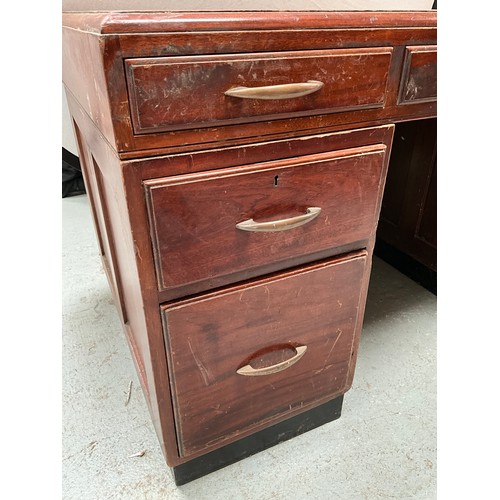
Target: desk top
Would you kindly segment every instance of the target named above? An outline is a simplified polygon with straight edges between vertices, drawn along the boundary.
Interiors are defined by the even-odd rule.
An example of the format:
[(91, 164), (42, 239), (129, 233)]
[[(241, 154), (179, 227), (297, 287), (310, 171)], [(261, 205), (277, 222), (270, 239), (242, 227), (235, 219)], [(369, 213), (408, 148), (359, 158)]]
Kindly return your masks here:
[[(222, 144), (226, 146), (266, 137), (280, 138), (295, 133), (300, 134), (363, 127), (431, 117), (436, 115), (436, 33), (437, 11), (329, 12), (312, 11), (252, 12), (155, 12), (69, 12), (63, 14), (63, 80), (66, 87), (123, 159), (174, 152), (180, 152), (194, 144), (206, 148)], [(307, 87), (307, 93), (272, 100), (247, 96), (250, 89), (293, 90), (298, 82), (300, 89)], [(242, 84), (246, 89), (247, 99), (233, 93)], [(311, 82), (317, 93), (309, 93)]]
[(370, 27), (374, 28), (395, 27), (435, 27), (437, 22), (437, 11), (431, 11), (322, 11), (279, 11), (202, 12), (140, 11), (133, 12), (115, 11), (105, 12), (63, 12), (63, 25), (84, 31), (105, 34), (147, 33), (164, 32), (193, 31), (257, 30), (344, 28)]

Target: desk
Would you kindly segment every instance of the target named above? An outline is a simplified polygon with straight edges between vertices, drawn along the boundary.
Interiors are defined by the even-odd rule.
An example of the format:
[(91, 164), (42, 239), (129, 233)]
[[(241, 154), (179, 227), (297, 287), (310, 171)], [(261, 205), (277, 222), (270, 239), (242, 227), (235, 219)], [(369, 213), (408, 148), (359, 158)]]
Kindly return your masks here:
[(343, 399), (353, 380), (377, 226), (396, 123), (436, 116), (436, 12), (289, 12), (153, 13), (65, 13), (63, 35), (63, 76), (102, 259), (166, 461), (180, 484), (340, 416)]

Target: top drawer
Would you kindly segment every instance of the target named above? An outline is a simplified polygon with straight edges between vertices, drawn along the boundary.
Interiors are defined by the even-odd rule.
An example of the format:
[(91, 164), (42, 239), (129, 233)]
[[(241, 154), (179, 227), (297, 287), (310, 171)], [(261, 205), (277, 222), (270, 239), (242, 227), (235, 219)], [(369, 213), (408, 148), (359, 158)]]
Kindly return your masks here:
[(127, 59), (125, 63), (134, 133), (139, 134), (241, 123), (369, 108), (384, 107), (387, 83), (392, 51), (391, 47), (384, 48), (324, 50), (180, 57), (142, 58)]
[(409, 104), (436, 101), (437, 95), (437, 46), (410, 46), (406, 47), (405, 57), (402, 74), (399, 100), (399, 104)]

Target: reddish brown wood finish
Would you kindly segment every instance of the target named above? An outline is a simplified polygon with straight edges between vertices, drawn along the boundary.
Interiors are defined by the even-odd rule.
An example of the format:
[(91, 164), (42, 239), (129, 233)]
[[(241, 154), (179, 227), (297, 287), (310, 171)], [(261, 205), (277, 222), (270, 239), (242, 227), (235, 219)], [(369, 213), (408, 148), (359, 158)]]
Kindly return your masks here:
[(338, 27), (357, 28), (370, 26), (385, 27), (434, 27), (436, 23), (436, 12), (410, 12), (368, 12), (358, 11), (348, 12), (342, 11), (282, 12), (242, 11), (240, 12), (142, 12), (66, 13), (64, 19), (67, 26), (95, 33), (110, 34), (120, 33), (183, 32), (194, 30), (203, 31), (225, 30), (236, 31), (243, 29), (252, 30), (271, 30), (291, 28), (304, 29), (315, 27), (325, 28)]
[(62, 40), (62, 56), (64, 63), (62, 67), (63, 80), (67, 93), (71, 93), (79, 104), (91, 118), (101, 132), (111, 144), (115, 144), (115, 137), (109, 100), (107, 96), (107, 88), (102, 49), (104, 41), (96, 36), (90, 36), (85, 32), (67, 29), (63, 29)]
[(397, 125), (397, 133), (394, 140), (393, 152), (388, 173), (378, 232), (378, 238), (413, 258), (433, 271), (437, 271), (437, 230), (436, 219), (437, 187), (436, 142), (437, 124), (436, 119), (430, 119), (423, 122), (412, 122)]
[[(358, 318), (360, 296), (360, 286), (366, 260), (366, 254), (355, 258), (350, 257), (284, 274), (278, 278), (262, 280), (214, 294), (206, 298), (171, 304), (163, 308), (163, 313), (176, 413), (176, 421), (181, 455), (188, 456), (201, 449), (208, 450), (230, 438), (251, 430), (258, 424), (273, 423), (299, 408), (305, 410), (313, 404), (330, 399), (342, 393), (346, 387), (354, 336), (360, 333)], [(278, 373), (254, 377), (238, 375), (235, 371), (251, 361), (260, 350), (284, 347), (307, 346), (307, 351), (297, 363)]]
[[(328, 251), (333, 255), (342, 246), (354, 243), (359, 247), (365, 247), (376, 226), (377, 218), (376, 210), (384, 180), (382, 174), (386, 150), (386, 145), (376, 145), (319, 154), (243, 167), (213, 171), (208, 174), (177, 176), (145, 182), (148, 195), (153, 241), (155, 247), (160, 290), (195, 282), (206, 282), (210, 288), (210, 280), (226, 275), (252, 270), (273, 262), (280, 262), (280, 268), (285, 268), (291, 259), (304, 255)], [(321, 207), (320, 216), (302, 226), (285, 231), (261, 233), (238, 230), (235, 224), (250, 219), (261, 221), (284, 219), (305, 213), (308, 207)]]
[(179, 175), (239, 166), (243, 166), (267, 161), (280, 160), (300, 156), (379, 144), (391, 145), (394, 125), (379, 126), (310, 135), (305, 135), (299, 131), (290, 132), (287, 138), (272, 140), (266, 136), (267, 140), (236, 146), (226, 146), (213, 149), (198, 151), (192, 151), (163, 156), (145, 157), (141, 159), (126, 161), (124, 165), (140, 167), (143, 173), (143, 180), (154, 179), (166, 176)]
[[(324, 51), (306, 51), (241, 54), (236, 55), (129, 59), (125, 61), (128, 80), (134, 128), (136, 134), (144, 133), (250, 122), (266, 119), (344, 111), (359, 108), (370, 108), (383, 107), (386, 96), (387, 80), (392, 50), (388, 48), (379, 48)], [(264, 87), (312, 81), (321, 81), (324, 87), (307, 96), (274, 100), (246, 99), (225, 95), (226, 91), (236, 87)]]
[[(358, 130), (353, 130), (310, 136), (304, 136), (289, 139), (214, 150), (180, 154), (163, 157), (124, 162), (125, 173), (132, 168), (147, 183), (151, 179), (159, 178), (166, 173), (170, 175), (209, 171), (215, 169), (249, 165), (267, 160), (290, 158), (303, 155), (336, 151), (348, 148), (357, 148), (369, 145), (383, 145), (387, 148), (382, 173), (382, 179), (385, 175), (394, 126), (382, 126)], [(161, 291), (158, 296), (160, 303), (182, 296), (197, 293), (209, 287), (220, 287), (236, 281), (248, 279), (262, 274), (274, 272), (287, 266), (295, 266), (334, 255), (358, 249), (363, 246), (362, 242), (354, 241), (346, 245), (328, 248), (321, 252), (298, 254), (294, 257), (288, 256), (286, 263), (273, 261), (256, 269), (246, 269), (235, 274), (228, 274), (218, 277), (213, 277), (207, 282), (196, 282), (183, 286)], [(142, 224), (146, 229), (148, 225), (146, 220)], [(379, 198), (377, 208), (381, 204)], [(371, 233), (369, 241), (374, 237)]]
[[(113, 239), (115, 260), (103, 259), (104, 268), (111, 267), (112, 271), (107, 273), (112, 291), (115, 291), (111, 272), (120, 279), (125, 315), (120, 310), (121, 302), (114, 292), (114, 297), (122, 322), (127, 319), (123, 325), (160, 444), (169, 464), (178, 464), (176, 438), (172, 433), (173, 417), (169, 391), (168, 373), (166, 367), (165, 350), (158, 304), (158, 298), (151, 247), (148, 235), (143, 190), (140, 179), (132, 169), (123, 177), (121, 163), (116, 153), (103, 138), (99, 130), (69, 92), (68, 103), (71, 115), (78, 128), (79, 155), (95, 221), (101, 219), (97, 197), (106, 197), (109, 217), (108, 232), (99, 229), (100, 240)], [(101, 192), (97, 191), (97, 182), (94, 176), (92, 157), (102, 172)]]
[(437, 95), (437, 46), (411, 46), (406, 48), (405, 60), (402, 75), (400, 99), (400, 103), (405, 104), (420, 102), (436, 101)]
[[(63, 44), (63, 77), (78, 138), (79, 151), (98, 234), (100, 251), (141, 379), (156, 430), (168, 464), (173, 467), (289, 417), (346, 391), (352, 383), (383, 187), (395, 122), (435, 116), (437, 104), (425, 98), (406, 105), (398, 105), (404, 64), (408, 46), (417, 54), (420, 46), (436, 45), (436, 13), (283, 13), (146, 13), (68, 14), (64, 16)], [(344, 110), (326, 114), (324, 106), (286, 110), (278, 116), (275, 109), (243, 117), (233, 113), (227, 119), (235, 122), (258, 118), (259, 122), (226, 124), (226, 115), (209, 126), (205, 117), (190, 116), (191, 125), (203, 122), (204, 127), (134, 135), (125, 61), (136, 59), (155, 61), (232, 60), (237, 53), (247, 63), (265, 53), (274, 61), (291, 52), (310, 54), (312, 50), (346, 55), (353, 48), (373, 61), (387, 61), (386, 74), (376, 65), (373, 74), (384, 77), (384, 95), (374, 109)], [(244, 337), (264, 339), (258, 323), (274, 325), (279, 343), (295, 342), (283, 332), (307, 334), (315, 355), (304, 358), (277, 378), (306, 368), (298, 379), (311, 388), (288, 400), (286, 395), (293, 383), (283, 385), (275, 406), (270, 405), (272, 391), (254, 402), (250, 420), (234, 420), (247, 426), (243, 429), (218, 415), (219, 403), (198, 388), (200, 416), (216, 423), (211, 436), (203, 443), (195, 420), (185, 419), (186, 402), (191, 398), (187, 385), (202, 373), (186, 342), (193, 337), (209, 339), (207, 344), (192, 345), (198, 357), (228, 340), (238, 319), (223, 313), (232, 309), (237, 294), (253, 298), (247, 305), (261, 313), (241, 323), (243, 330), (258, 332)], [(254, 266), (235, 266), (233, 259), (242, 259), (246, 247), (239, 241), (229, 253), (227, 237), (203, 259), (201, 239), (207, 239), (210, 232), (193, 223), (177, 242), (158, 227), (157, 268), (173, 274), (175, 287), (159, 291), (145, 186), (165, 195), (150, 200), (156, 218), (178, 217), (182, 224), (194, 218), (182, 212), (191, 205), (205, 218), (226, 201), (251, 199), (249, 206), (232, 212), (244, 218), (292, 214), (319, 193), (328, 207), (345, 206), (344, 222), (338, 237), (318, 232), (309, 240), (305, 230), (300, 238), (284, 231), (273, 255), (271, 246), (257, 245), (248, 254)], [(337, 323), (350, 332), (351, 345), (342, 344), (348, 336), (340, 338), (331, 355), (336, 356), (333, 371), (313, 372), (320, 369), (318, 347), (325, 338), (316, 336), (306, 326), (312, 313), (314, 323), (330, 335)], [(209, 317), (203, 312), (211, 303), (221, 307), (207, 311), (218, 324), (217, 342), (210, 344)], [(240, 352), (231, 344), (215, 363), (225, 367)], [(181, 255), (184, 251), (201, 264), (183, 275)], [(350, 261), (336, 265), (318, 260), (348, 252)], [(345, 94), (348, 106), (360, 103), (364, 90), (358, 85), (352, 95)], [(186, 314), (196, 314), (207, 330), (198, 329), (182, 320)], [(311, 293), (299, 304), (303, 287), (315, 289), (323, 300), (313, 304)], [(275, 170), (280, 177), (278, 187), (260, 187)], [(249, 344), (241, 362), (249, 361), (262, 345)], [(266, 286), (278, 291), (266, 315)], [(301, 76), (299, 67), (277, 77), (279, 82)], [(167, 340), (172, 358), (168, 362), (161, 311), (168, 325)], [(174, 363), (176, 358), (197, 366), (189, 373)], [(342, 183), (336, 185), (330, 173), (341, 164)], [(178, 128), (179, 124), (158, 121), (154, 113), (151, 118), (163, 127)], [(335, 301), (344, 298), (347, 309), (336, 309)], [(197, 200), (201, 206), (181, 199), (183, 193)], [(288, 193), (269, 204), (284, 186)], [(228, 200), (222, 196), (223, 182), (228, 183)], [(413, 60), (416, 76), (420, 67), (419, 56)], [(343, 285), (327, 287), (329, 277)], [(311, 222), (325, 229), (325, 219)], [(221, 389), (212, 386), (212, 395), (221, 395)], [(221, 224), (216, 233), (223, 234), (227, 225)], [(281, 311), (287, 311), (287, 320), (279, 320)], [(217, 225), (225, 211), (215, 213)], [(323, 163), (306, 163), (312, 159), (325, 159)], [(349, 148), (356, 154), (342, 159)], [(306, 264), (312, 269), (290, 268)], [(179, 270), (170, 266), (177, 259)], [(312, 116), (298, 116), (305, 111)]]
[[(312, 13), (260, 13), (253, 16), (248, 13), (211, 13), (207, 14), (165, 13), (122, 14), (118, 13), (84, 15), (80, 13), (68, 13), (64, 15), (64, 43), (69, 46), (65, 57), (79, 61), (80, 67), (91, 67), (100, 58), (107, 88), (99, 91), (105, 104), (102, 109), (106, 111), (105, 121), (114, 127), (102, 129), (107, 139), (125, 158), (179, 151), (189, 144), (191, 150), (215, 146), (218, 141), (251, 142), (266, 135), (285, 137), (292, 131), (309, 131), (334, 127), (343, 128), (348, 124), (359, 126), (435, 116), (436, 112), (435, 102), (418, 102), (409, 107), (399, 106), (397, 100), (401, 75), (402, 59), (394, 56), (408, 45), (431, 45), (436, 43), (436, 12), (418, 13)], [(385, 107), (325, 114), (320, 111), (312, 116), (291, 119), (287, 116), (251, 126), (247, 124), (168, 132), (134, 135), (123, 60), (132, 58), (221, 54), (247, 54), (250, 58), (254, 52), (272, 52), (358, 48), (363, 49), (370, 47), (393, 48), (394, 54), (390, 68)], [(90, 115), (96, 114), (83, 91), (77, 97)], [(94, 39), (94, 51), (89, 51), (78, 46), (88, 45), (88, 41), (79, 41), (81, 37)], [(79, 84), (75, 82), (76, 89), (93, 88), (93, 81)], [(290, 72), (282, 78), (294, 79), (294, 72)], [(267, 19), (259, 27), (258, 20)], [(395, 19), (392, 26), (388, 20)], [(81, 74), (75, 67), (75, 74)]]

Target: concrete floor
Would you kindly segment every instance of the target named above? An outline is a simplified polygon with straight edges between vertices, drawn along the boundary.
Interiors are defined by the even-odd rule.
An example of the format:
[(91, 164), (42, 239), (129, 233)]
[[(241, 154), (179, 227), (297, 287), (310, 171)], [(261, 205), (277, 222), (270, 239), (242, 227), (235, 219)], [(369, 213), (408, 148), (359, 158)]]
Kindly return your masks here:
[[(432, 499), (436, 497), (436, 297), (383, 262), (375, 258), (354, 384), (344, 399), (343, 413), (340, 419), (183, 486), (177, 488), (165, 463), (154, 431), (100, 261), (86, 195), (63, 199), (63, 499), (96, 499), (282, 500)], [(130, 401), (126, 404), (131, 381), (132, 385)], [(132, 456), (144, 450), (144, 456)]]

